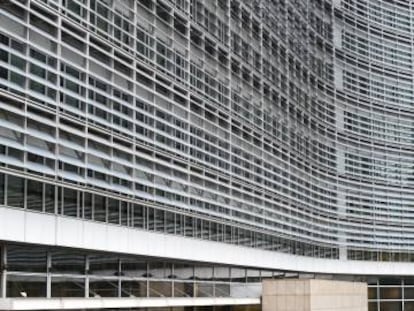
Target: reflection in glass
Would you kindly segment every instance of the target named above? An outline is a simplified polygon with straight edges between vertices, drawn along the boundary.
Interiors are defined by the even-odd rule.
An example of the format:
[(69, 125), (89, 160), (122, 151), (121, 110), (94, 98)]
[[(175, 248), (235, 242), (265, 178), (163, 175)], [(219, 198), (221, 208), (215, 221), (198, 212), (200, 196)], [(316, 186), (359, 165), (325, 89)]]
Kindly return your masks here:
[(0, 205), (3, 205), (5, 201), (5, 175), (2, 173), (0, 173)]
[(114, 256), (93, 255), (89, 257), (89, 272), (90, 274), (101, 275), (114, 276), (119, 275), (119, 262), (118, 257)]
[(77, 191), (72, 189), (64, 188), (64, 192), (63, 211), (64, 215), (75, 217), (77, 217), (78, 197), (78, 193)]
[(28, 180), (27, 183), (27, 208), (33, 210), (42, 211), (43, 201), (43, 183), (33, 180)]
[(7, 200), (7, 204), (10, 206), (23, 208), (24, 206), (24, 179), (16, 176), (10, 175), (8, 175)]
[(137, 259), (131, 258), (121, 258), (121, 274), (122, 276), (135, 277), (146, 277), (147, 275), (147, 264), (145, 261)]
[(55, 213), (55, 186), (48, 184), (46, 184), (45, 187), (45, 211), (49, 213)]
[(149, 263), (149, 276), (156, 278), (162, 279), (170, 277), (172, 273), (172, 269), (171, 264), (163, 262), (160, 262), (154, 261)]
[(209, 280), (209, 281), (213, 279), (213, 267), (211, 266), (195, 266), (194, 271), (194, 278), (197, 280)]
[(52, 265), (51, 271), (54, 272), (73, 274), (85, 274), (85, 254), (76, 253), (75, 251), (57, 250), (53, 250), (51, 253), (51, 267)]
[(105, 222), (106, 220), (106, 201), (105, 197), (98, 195), (94, 195), (94, 220), (102, 222)]
[(46, 272), (47, 264), (47, 254), (46, 249), (41, 247), (35, 246), (30, 246), (9, 245), (7, 251), (7, 262), (8, 270), (11, 271), (37, 272)]
[(194, 277), (194, 268), (192, 265), (186, 264), (182, 264), (176, 263), (178, 264), (174, 264), (174, 277), (178, 279), (185, 280), (192, 280)]

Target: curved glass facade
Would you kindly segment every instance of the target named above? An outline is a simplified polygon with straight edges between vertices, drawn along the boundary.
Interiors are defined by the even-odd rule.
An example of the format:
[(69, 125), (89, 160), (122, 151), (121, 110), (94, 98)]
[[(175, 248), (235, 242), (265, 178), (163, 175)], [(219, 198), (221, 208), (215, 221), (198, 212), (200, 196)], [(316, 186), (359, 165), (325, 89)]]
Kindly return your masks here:
[(406, 2), (388, 1), (257, 0), (249, 1), (223, 0), (156, 0), (118, 1), (106, 0), (18, 1), (0, 2), (0, 204), (12, 208), (21, 208), (125, 226), (306, 256), (327, 258), (412, 261), (413, 239), (411, 104), (413, 98), (411, 8)]

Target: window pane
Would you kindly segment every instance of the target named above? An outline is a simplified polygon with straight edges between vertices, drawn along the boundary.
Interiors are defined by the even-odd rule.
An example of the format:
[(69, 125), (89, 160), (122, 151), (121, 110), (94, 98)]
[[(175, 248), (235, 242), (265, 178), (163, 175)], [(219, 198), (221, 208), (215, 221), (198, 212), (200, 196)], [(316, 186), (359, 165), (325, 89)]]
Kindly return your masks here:
[(5, 197), (4, 199), (5, 193), (5, 175), (2, 173), (0, 173), (0, 204), (3, 205), (5, 201)]
[(46, 249), (41, 247), (35, 246), (27, 246), (9, 245), (7, 249), (7, 263), (8, 271), (14, 271), (37, 272), (46, 272), (47, 260), (47, 254)]
[(16, 176), (10, 175), (8, 177), (8, 187), (7, 191), (8, 197), (8, 205), (10, 206), (23, 208), (24, 206), (24, 179)]
[(118, 297), (118, 280), (95, 280), (94, 278), (90, 278), (89, 283), (89, 297)]
[(115, 276), (119, 274), (119, 261), (118, 257), (114, 256), (111, 256), (94, 255), (89, 257), (89, 270), (90, 274), (101, 275)]
[(7, 277), (7, 297), (46, 297), (46, 277), (32, 276), (12, 275), (8, 274)]
[(92, 194), (84, 192), (84, 213), (83, 217), (86, 219), (92, 219)]
[(55, 206), (54, 208), (55, 200), (55, 186), (48, 184), (46, 184), (45, 187), (45, 211), (49, 213), (55, 213)]
[(144, 261), (132, 258), (122, 258), (121, 261), (121, 274), (122, 276), (133, 277), (146, 277), (147, 275), (147, 263)]
[(114, 199), (108, 199), (108, 222), (110, 223), (119, 224), (120, 217), (119, 216), (119, 201)]
[(63, 188), (64, 194), (64, 205), (63, 209), (64, 215), (75, 217), (77, 217), (78, 197), (78, 193), (76, 190), (70, 189), (65, 188), (64, 190)]
[(54, 277), (53, 277), (51, 281), (51, 297), (85, 297), (85, 280), (82, 278), (55, 277)]
[(43, 183), (33, 180), (28, 180), (27, 185), (27, 208), (30, 209), (35, 210), (42, 211), (43, 207)]
[(98, 195), (94, 195), (94, 220), (102, 222), (105, 222), (106, 220), (106, 198), (105, 198), (102, 196)]
[(57, 250), (53, 250), (51, 253), (52, 272), (68, 273), (73, 274), (85, 274), (85, 255), (74, 251)]
[(172, 282), (170, 281), (150, 281), (149, 284), (149, 296), (152, 297), (171, 297), (172, 295)]

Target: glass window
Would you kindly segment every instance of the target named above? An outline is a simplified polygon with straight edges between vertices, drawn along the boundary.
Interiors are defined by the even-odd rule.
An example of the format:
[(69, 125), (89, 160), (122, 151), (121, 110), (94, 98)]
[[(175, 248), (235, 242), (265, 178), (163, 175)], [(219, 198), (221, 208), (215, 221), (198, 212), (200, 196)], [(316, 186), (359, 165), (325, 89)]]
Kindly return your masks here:
[(380, 287), (380, 299), (401, 299), (401, 288), (399, 287)]
[(11, 175), (8, 175), (8, 177), (7, 200), (8, 198), (7, 204), (10, 206), (23, 208), (24, 206), (24, 180), (23, 178)]
[(74, 251), (56, 250), (51, 251), (51, 266), (52, 272), (66, 273), (71, 274), (85, 274), (85, 255)]
[(122, 281), (121, 285), (121, 289), (122, 297), (147, 297), (147, 281)]
[(84, 212), (83, 217), (86, 219), (92, 219), (92, 194), (90, 193), (86, 193), (85, 191), (84, 196)]
[(119, 201), (111, 198), (109, 199), (108, 200), (108, 222), (110, 223), (119, 224), (120, 220), (119, 209)]
[(163, 279), (166, 278), (170, 278), (172, 273), (172, 265), (169, 263), (163, 262), (151, 261), (149, 264), (149, 276), (155, 278)]
[(44, 210), (43, 209), (43, 183), (33, 180), (28, 180), (27, 183), (27, 208), (30, 209), (40, 211)]
[(64, 193), (63, 212), (64, 215), (70, 216), (77, 217), (78, 199), (78, 191), (71, 189), (65, 188), (63, 189)]
[(15, 275), (7, 274), (7, 297), (18, 297), (22, 298), (29, 297), (46, 297), (46, 277), (35, 276), (31, 275), (26, 276), (22, 275)]
[(144, 228), (144, 210), (145, 210), (143, 206), (135, 204), (133, 206), (133, 223), (134, 227), (140, 228)]
[(4, 199), (5, 193), (5, 175), (2, 173), (0, 173), (0, 204), (3, 205), (5, 201), (5, 197)]
[(126, 202), (121, 201), (120, 212), (121, 221), (121, 225), (126, 226), (130, 225), (129, 224), (128, 220), (128, 203)]
[(194, 271), (194, 276), (196, 280), (212, 280), (213, 278), (213, 267), (211, 266), (195, 266)]
[(152, 297), (171, 297), (172, 295), (172, 282), (170, 281), (150, 281), (149, 284), (149, 296)]
[(94, 220), (104, 222), (106, 221), (106, 198), (102, 196), (98, 195), (94, 195)]
[(198, 282), (194, 285), (195, 289), (195, 296), (198, 297), (213, 297), (214, 295), (214, 285), (211, 283), (200, 283)]
[(36, 272), (46, 272), (47, 268), (47, 254), (46, 249), (41, 247), (35, 246), (29, 246), (9, 245), (7, 249), (7, 263), (8, 271), (13, 271)]
[(111, 280), (103, 280), (91, 278), (89, 280), (89, 297), (97, 297), (95, 298), (104, 297), (118, 297), (118, 281), (117, 279)]
[(51, 282), (51, 297), (85, 297), (85, 279), (83, 278), (56, 277), (55, 277), (52, 277)]
[(122, 276), (133, 277), (147, 277), (147, 264), (145, 261), (137, 259), (131, 258), (122, 258), (121, 261), (121, 274)]
[(45, 211), (49, 213), (55, 213), (55, 185), (45, 184)]
[(118, 257), (114, 256), (113, 256), (94, 255), (89, 257), (89, 274), (102, 275), (115, 276), (119, 275), (119, 262)]

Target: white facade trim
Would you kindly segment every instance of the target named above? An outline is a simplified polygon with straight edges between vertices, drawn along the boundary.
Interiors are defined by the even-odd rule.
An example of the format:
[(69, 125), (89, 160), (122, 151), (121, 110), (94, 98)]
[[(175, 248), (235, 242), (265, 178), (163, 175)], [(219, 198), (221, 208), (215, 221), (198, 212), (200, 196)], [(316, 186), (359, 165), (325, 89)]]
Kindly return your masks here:
[(49, 299), (43, 298), (32, 298), (0, 299), (0, 310), (53, 310), (94, 309), (119, 308), (142, 308), (165, 307), (205, 306), (232, 305), (255, 305), (260, 304), (260, 298), (214, 298), (210, 297), (192, 298), (167, 298), (163, 297), (161, 298), (53, 298)]
[(0, 240), (93, 250), (136, 255), (140, 255), (219, 264), (252, 267), (266, 269), (316, 273), (366, 275), (397, 275), (414, 276), (414, 263), (358, 261), (325, 259), (293, 255), (227, 244), (153, 232), (60, 216), (4, 207), (0, 207)]

